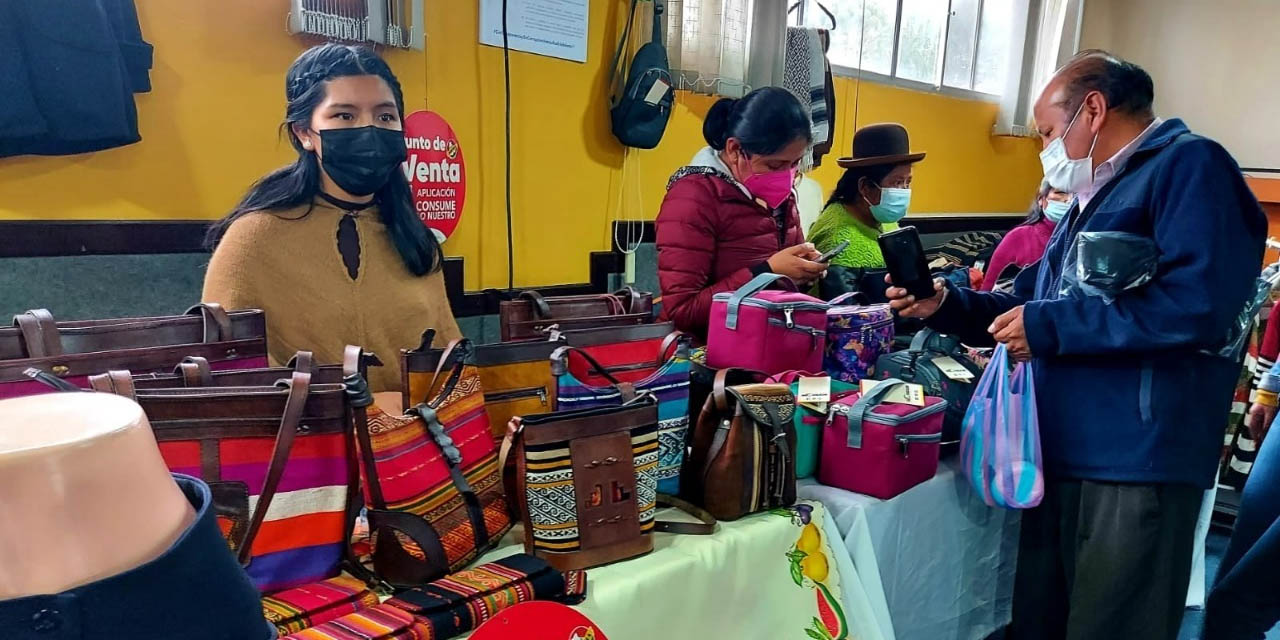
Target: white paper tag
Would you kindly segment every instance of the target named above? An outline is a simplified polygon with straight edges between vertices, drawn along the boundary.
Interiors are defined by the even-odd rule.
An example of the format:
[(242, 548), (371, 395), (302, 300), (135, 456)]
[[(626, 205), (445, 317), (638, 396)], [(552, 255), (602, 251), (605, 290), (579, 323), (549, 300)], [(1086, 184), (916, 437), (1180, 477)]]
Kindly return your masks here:
[[(911, 383), (906, 383), (891, 390), (881, 399), (881, 403), (894, 403), (909, 404), (921, 407), (925, 407), (925, 395), (922, 385)], [(860, 394), (865, 395), (875, 389), (882, 381), (863, 379), (860, 383)]]
[(827, 377), (801, 377), (798, 382), (797, 403), (809, 405), (824, 405), (830, 401), (831, 378)]
[(665, 98), (670, 89), (670, 85), (664, 80), (659, 77), (654, 83), (644, 98), (645, 102), (651, 105), (655, 105)]
[(939, 356), (932, 359), (932, 361), (944, 375), (953, 380), (961, 382), (969, 382), (974, 379), (974, 375), (961, 364), (949, 356)]

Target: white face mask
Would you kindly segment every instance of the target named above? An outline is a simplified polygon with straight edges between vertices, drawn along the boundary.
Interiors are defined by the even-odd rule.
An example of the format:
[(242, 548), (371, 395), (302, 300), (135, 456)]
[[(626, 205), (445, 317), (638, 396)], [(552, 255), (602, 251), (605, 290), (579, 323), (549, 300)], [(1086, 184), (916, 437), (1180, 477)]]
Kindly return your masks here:
[(1064, 141), (1065, 137), (1082, 111), (1084, 105), (1083, 101), (1063, 135), (1051, 142), (1040, 154), (1045, 178), (1051, 187), (1060, 191), (1074, 193), (1087, 191), (1092, 184), (1093, 179), (1092, 154), (1098, 138), (1096, 133), (1088, 153), (1085, 157), (1078, 159), (1069, 159)]

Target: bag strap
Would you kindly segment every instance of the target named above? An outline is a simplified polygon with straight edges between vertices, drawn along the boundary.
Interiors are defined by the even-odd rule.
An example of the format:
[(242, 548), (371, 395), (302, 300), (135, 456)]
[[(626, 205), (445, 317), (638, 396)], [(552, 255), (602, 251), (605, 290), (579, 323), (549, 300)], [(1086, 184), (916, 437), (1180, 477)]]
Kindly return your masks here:
[(803, 377), (830, 377), (825, 373), (816, 373), (807, 371), (793, 370), (784, 372), (768, 377), (765, 381), (766, 383), (781, 384), (793, 384)]
[(22, 374), (55, 390), (63, 392), (78, 392), (83, 390), (78, 387), (65, 380), (45, 371), (32, 367), (24, 370)]
[(652, 31), (651, 36), (651, 42), (661, 46), (663, 45), (663, 38), (662, 21), (661, 17), (664, 11), (663, 4), (664, 0), (652, 0), (654, 10)]
[(711, 513), (691, 503), (674, 496), (666, 494), (658, 494), (656, 503), (660, 506), (673, 507), (690, 515), (700, 521), (696, 523), (677, 521), (655, 520), (654, 525), (654, 531), (686, 535), (709, 535), (714, 534), (717, 520)]
[(186, 311), (184, 315), (201, 315), (203, 320), (203, 342), (208, 343), (230, 341), (233, 335), (230, 317), (219, 303), (206, 302), (192, 307)]
[(213, 385), (212, 371), (207, 359), (197, 356), (187, 356), (174, 368), (174, 373), (182, 377), (183, 387), (207, 387)]
[(106, 373), (89, 376), (88, 381), (92, 390), (99, 392), (116, 394), (136, 401), (136, 390), (132, 380), (131, 372), (124, 370), (111, 370)]
[(50, 312), (46, 309), (34, 309), (14, 316), (13, 325), (19, 328), (22, 335), (28, 358), (43, 358), (63, 355), (60, 337), (55, 320)]
[(926, 327), (915, 334), (908, 350), (913, 353), (920, 353), (925, 351), (928, 341), (937, 333), (933, 330)]
[(730, 297), (725, 324), (727, 329), (736, 330), (738, 322), (739, 309), (743, 301), (748, 297), (764, 289), (777, 281), (784, 280), (789, 283), (791, 290), (795, 289), (794, 283), (786, 276), (774, 273), (762, 273), (734, 292)]
[(618, 91), (617, 81), (622, 69), (620, 65), (623, 61), (623, 57), (628, 47), (635, 18), (638, 4), (638, 0), (631, 0), (631, 4), (627, 23), (620, 38), (612, 63), (609, 83), (611, 108), (619, 103), (621, 92)]
[(252, 544), (262, 525), (276, 493), (300, 426), (309, 392), (311, 373), (307, 372), (295, 371), (287, 382), (282, 380), (279, 384), (287, 387), (289, 391), (263, 487), (242, 542), (238, 549), (238, 558), (242, 566), (246, 566), (250, 560)]
[(345, 543), (343, 547), (344, 564), (347, 571), (374, 589), (388, 593), (392, 592), (392, 587), (380, 579), (361, 563), (351, 543), (356, 523), (365, 506), (362, 499), (360, 469), (363, 464), (367, 470), (371, 499), (385, 505), (375, 470), (367, 421), (367, 408), (375, 402), (366, 380), (367, 363), (381, 364), (375, 357), (358, 346), (349, 345), (344, 348), (343, 363), (343, 379), (352, 428), (344, 433), (349, 461), (347, 506), (344, 516)]
[(566, 345), (555, 348), (550, 357), (551, 361), (562, 365), (567, 372), (568, 368), (568, 357), (570, 353), (575, 354), (584, 359), (592, 370), (617, 388), (624, 383), (610, 373), (601, 363), (586, 351), (578, 347)]
[(530, 301), (535, 312), (535, 316), (541, 319), (548, 319), (552, 317), (550, 305), (542, 295), (536, 291), (528, 290), (520, 293), (518, 299)]
[(868, 412), (874, 407), (879, 405), (884, 397), (894, 389), (907, 383), (899, 379), (891, 378), (881, 382), (869, 392), (860, 396), (850, 409), (848, 416), (848, 427), (847, 446), (851, 448), (861, 448), (863, 437), (863, 421)]
[(621, 315), (638, 313), (636, 312), (643, 300), (641, 293), (632, 286), (627, 286), (611, 295), (616, 299), (623, 302), (623, 306)]
[[(433, 407), (437, 407), (453, 390), (461, 376), (465, 361), (471, 350), (471, 343), (469, 339), (463, 338), (455, 338), (449, 342), (439, 358), (436, 368), (427, 387), (427, 396), (423, 401)], [(452, 365), (449, 376), (441, 387), (437, 395), (433, 398), (431, 395), (447, 363), (456, 358), (457, 362)]]
[[(672, 357), (679, 354), (680, 350), (688, 341), (688, 336), (680, 331), (673, 331), (664, 338), (660, 348), (656, 362), (656, 366), (661, 366), (667, 362)], [(670, 356), (667, 355), (674, 345), (676, 348), (676, 352)]]
[[(302, 371), (312, 373), (314, 372), (314, 360), (313, 353), (309, 351), (298, 351), (288, 362), (286, 366), (297, 371)], [(345, 362), (345, 351), (344, 353), (344, 364)], [(348, 349), (353, 347), (347, 346)]]
[(828, 304), (832, 306), (836, 306), (849, 299), (853, 299), (858, 305), (866, 306), (870, 304), (869, 299), (865, 293), (861, 291), (851, 291), (838, 296), (829, 301)]
[(418, 416), (425, 424), (427, 436), (440, 450), (448, 466), (452, 483), (462, 496), (473, 531), (476, 554), (480, 553), (488, 547), (488, 533), (482, 506), (474, 490), (468, 482), (462, 469), (462, 454), (440, 421), (435, 407), (426, 403), (422, 403), (408, 410), (405, 414)]

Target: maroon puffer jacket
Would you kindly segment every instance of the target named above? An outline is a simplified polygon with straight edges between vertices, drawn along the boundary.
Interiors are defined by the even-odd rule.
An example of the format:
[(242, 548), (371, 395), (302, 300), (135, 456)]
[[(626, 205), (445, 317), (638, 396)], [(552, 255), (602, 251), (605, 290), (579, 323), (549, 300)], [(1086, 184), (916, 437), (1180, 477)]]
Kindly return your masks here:
[(713, 294), (738, 289), (753, 278), (752, 270), (780, 250), (804, 242), (794, 194), (780, 207), (778, 218), (765, 207), (753, 201), (734, 183), (713, 168), (687, 167), (673, 175), (656, 221), (656, 236), (663, 319), (673, 321), (676, 327), (705, 341)]

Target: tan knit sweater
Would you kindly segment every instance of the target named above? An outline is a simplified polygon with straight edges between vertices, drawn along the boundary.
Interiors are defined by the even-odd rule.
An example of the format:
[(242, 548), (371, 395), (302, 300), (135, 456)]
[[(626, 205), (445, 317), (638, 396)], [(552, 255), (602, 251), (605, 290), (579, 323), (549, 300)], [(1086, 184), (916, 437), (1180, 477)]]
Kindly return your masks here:
[(403, 263), (374, 207), (361, 212), (355, 217), (360, 246), (359, 271), (352, 281), (338, 247), (338, 225), (345, 212), (319, 199), (307, 214), (308, 207), (246, 215), (232, 224), (213, 255), (204, 281), (203, 301), (220, 303), (227, 309), (260, 308), (266, 312), (269, 353), (274, 364), (286, 363), (298, 350), (311, 350), (319, 363), (340, 363), (345, 345), (356, 344), (376, 353), (385, 366), (370, 369), (370, 382), (374, 392), (398, 391), (400, 387), (399, 349), (416, 347), (425, 328), (437, 330), (437, 345), (461, 335), (449, 306), (442, 271), (418, 278)]

